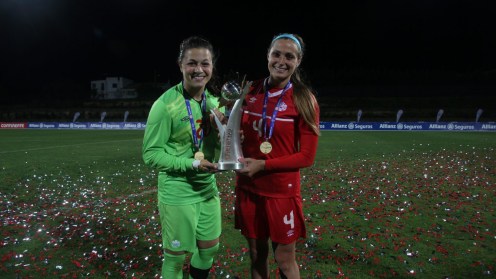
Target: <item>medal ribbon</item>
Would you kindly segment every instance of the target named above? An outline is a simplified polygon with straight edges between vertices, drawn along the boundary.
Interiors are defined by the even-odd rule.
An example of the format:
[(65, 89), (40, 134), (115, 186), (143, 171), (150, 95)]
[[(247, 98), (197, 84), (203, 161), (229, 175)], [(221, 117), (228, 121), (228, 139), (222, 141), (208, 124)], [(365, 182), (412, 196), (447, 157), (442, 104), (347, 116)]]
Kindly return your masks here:
[[(190, 123), (192, 131), (193, 137), (193, 142), (195, 146), (196, 150), (194, 151), (199, 151), (203, 140), (203, 128), (201, 131), (200, 141), (198, 141), (195, 125), (195, 123), (190, 103), (190, 100), (187, 98), (185, 98), (185, 102), (188, 113)], [(202, 116), (206, 111), (206, 99), (205, 92), (203, 92), (202, 95), (202, 100), (200, 106), (202, 112)]]
[(268, 141), (272, 136), (277, 114), (278, 113), (280, 104), (284, 95), (291, 85), (291, 81), (288, 82), (282, 91), (282, 92), (277, 102), (271, 118), (270, 127), (268, 137), (267, 136), (266, 114), (269, 95), (268, 80), (270, 78), (266, 78), (264, 82), (265, 93), (264, 97), (264, 101), (262, 113), (262, 125), (264, 129), (264, 135), (265, 141)]

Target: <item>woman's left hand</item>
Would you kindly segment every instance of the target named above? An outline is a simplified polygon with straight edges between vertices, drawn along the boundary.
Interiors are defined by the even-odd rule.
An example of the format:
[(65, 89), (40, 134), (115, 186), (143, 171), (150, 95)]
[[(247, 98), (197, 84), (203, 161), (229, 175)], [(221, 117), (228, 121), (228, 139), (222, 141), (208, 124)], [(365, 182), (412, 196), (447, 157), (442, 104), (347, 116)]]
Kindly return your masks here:
[(257, 173), (264, 170), (265, 168), (265, 160), (260, 160), (249, 158), (240, 158), (239, 161), (245, 165), (242, 169), (235, 171), (239, 174), (246, 175), (250, 177), (254, 176)]

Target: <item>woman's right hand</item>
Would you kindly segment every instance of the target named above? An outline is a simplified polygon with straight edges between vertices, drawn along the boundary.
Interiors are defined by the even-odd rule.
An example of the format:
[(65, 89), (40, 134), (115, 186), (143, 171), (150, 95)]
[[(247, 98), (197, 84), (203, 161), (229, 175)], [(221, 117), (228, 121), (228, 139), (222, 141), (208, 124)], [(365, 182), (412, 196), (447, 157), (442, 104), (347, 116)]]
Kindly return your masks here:
[(215, 108), (212, 110), (213, 114), (210, 114), (210, 118), (211, 124), (215, 127), (217, 127), (215, 120), (215, 117), (217, 117), (220, 121), (222, 124), (226, 125), (228, 121), (228, 118), (220, 111), (216, 108)]
[(198, 166), (198, 170), (205, 172), (208, 172), (213, 173), (218, 172), (218, 165), (214, 163), (212, 163), (205, 159), (203, 159), (200, 161), (200, 165)]

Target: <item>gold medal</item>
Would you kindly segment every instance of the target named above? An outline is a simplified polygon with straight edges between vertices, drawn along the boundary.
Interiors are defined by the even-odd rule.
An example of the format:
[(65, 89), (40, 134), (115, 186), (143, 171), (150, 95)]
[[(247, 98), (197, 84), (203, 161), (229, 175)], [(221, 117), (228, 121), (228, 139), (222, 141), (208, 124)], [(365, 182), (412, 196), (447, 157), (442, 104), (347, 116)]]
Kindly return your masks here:
[(272, 145), (267, 141), (263, 141), (265, 142), (261, 143), (260, 147), (260, 151), (265, 154), (266, 154), (270, 153), (272, 149)]
[(200, 151), (196, 152), (194, 155), (194, 159), (196, 160), (200, 160), (200, 161), (204, 159), (204, 153)]

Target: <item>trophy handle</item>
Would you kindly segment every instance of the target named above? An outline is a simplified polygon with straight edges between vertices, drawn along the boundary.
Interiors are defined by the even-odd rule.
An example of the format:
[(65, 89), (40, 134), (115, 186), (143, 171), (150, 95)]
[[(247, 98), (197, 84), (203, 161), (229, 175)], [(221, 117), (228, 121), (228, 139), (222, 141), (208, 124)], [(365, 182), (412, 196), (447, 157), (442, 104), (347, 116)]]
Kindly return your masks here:
[(213, 114), (215, 121), (216, 125), (217, 125), (220, 137), (222, 139), (224, 136), (226, 124), (222, 124), (220, 120), (215, 113), (213, 109), (211, 109), (211, 113)]

